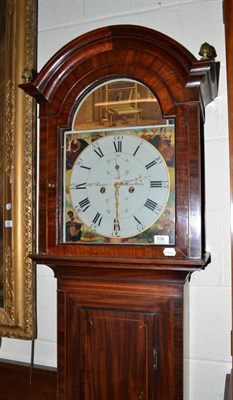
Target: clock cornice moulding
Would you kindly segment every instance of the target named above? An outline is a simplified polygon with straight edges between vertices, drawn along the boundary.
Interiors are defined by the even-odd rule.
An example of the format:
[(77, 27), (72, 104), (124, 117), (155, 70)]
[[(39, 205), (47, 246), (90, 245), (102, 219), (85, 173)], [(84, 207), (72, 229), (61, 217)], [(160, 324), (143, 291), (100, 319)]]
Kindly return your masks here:
[[(82, 65), (86, 63), (90, 63), (90, 69), (95, 68), (96, 60), (100, 60), (104, 54), (106, 58), (107, 52), (111, 58), (113, 51), (117, 56), (114, 67), (111, 72), (112, 76), (118, 72), (118, 65), (122, 71), (122, 60), (124, 60), (124, 64), (138, 64), (139, 80), (144, 78), (140, 72), (140, 57), (135, 58), (134, 54), (142, 52), (148, 54), (148, 67), (152, 68), (151, 64), (152, 60), (162, 60), (163, 64), (163, 71), (166, 65), (167, 73), (162, 78), (165, 90), (172, 94), (171, 103), (167, 105), (167, 114), (172, 114), (172, 102), (177, 104), (192, 100), (201, 103), (201, 108), (204, 120), (204, 110), (207, 104), (213, 100), (217, 94), (217, 88), (216, 81), (218, 81), (219, 69), (219, 63), (212, 60), (198, 60), (186, 48), (176, 41), (164, 34), (146, 27), (133, 25), (118, 25), (100, 28), (84, 34), (74, 39), (60, 49), (45, 65), (32, 82), (27, 83), (20, 85), (27, 93), (36, 98), (37, 102), (41, 104), (45, 103), (49, 104), (53, 100), (60, 85), (69, 86), (70, 82), (67, 81), (71, 74), (76, 74), (79, 68), (82, 75)], [(155, 62), (155, 74), (161, 79), (160, 71)], [(55, 111), (54, 108), (50, 112), (59, 114), (60, 108)], [(173, 70), (175, 71), (175, 75), (179, 77), (178, 81), (174, 79)], [(106, 68), (106, 60), (102, 64), (101, 68)], [(130, 53), (126, 58), (126, 53), (130, 48)], [(182, 86), (183, 90), (179, 90)]]

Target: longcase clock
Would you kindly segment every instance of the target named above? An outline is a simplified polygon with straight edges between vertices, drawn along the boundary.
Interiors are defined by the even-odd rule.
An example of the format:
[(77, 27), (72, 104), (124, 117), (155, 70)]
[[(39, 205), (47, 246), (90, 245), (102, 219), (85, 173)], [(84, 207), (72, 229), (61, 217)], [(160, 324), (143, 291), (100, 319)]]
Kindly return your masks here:
[(37, 263), (47, 264), (53, 269), (58, 281), (57, 305), (58, 309), (58, 400), (181, 400), (183, 396), (183, 293), (184, 285), (191, 273), (206, 266), (211, 256), (205, 252), (204, 205), (204, 132), (205, 106), (217, 96), (219, 64), (208, 59), (203, 51), (203, 59), (199, 61), (181, 45), (163, 34), (144, 27), (119, 25), (97, 29), (73, 40), (52, 57), (32, 82), (20, 86), (40, 103), (39, 195), (39, 253), (31, 255)]

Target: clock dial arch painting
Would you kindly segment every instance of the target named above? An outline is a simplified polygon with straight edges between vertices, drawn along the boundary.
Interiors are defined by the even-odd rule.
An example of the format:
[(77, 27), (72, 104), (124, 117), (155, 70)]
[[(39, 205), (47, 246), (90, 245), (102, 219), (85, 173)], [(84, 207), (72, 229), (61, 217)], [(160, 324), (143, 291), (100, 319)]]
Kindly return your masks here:
[(86, 243), (96, 243), (165, 245), (175, 245), (175, 128), (173, 119), (163, 119), (161, 109), (158, 100), (146, 86), (138, 82), (127, 79), (109, 80), (88, 93), (78, 106), (73, 118), (72, 130), (62, 131), (63, 141), (63, 222), (60, 234), (62, 242), (75, 244)]

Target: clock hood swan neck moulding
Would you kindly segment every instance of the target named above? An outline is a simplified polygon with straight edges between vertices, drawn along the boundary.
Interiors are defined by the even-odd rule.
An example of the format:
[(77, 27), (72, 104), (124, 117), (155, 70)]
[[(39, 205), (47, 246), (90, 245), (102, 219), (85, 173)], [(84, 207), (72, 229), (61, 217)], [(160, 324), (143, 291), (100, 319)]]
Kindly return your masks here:
[[(88, 262), (91, 266), (96, 258), (98, 266), (129, 265), (136, 269), (143, 262), (146, 267), (157, 269), (160, 262), (169, 269), (180, 269), (203, 268), (208, 258), (205, 251), (204, 206), (204, 144), (203, 135), (206, 105), (217, 97), (219, 64), (212, 60), (203, 59), (199, 61), (186, 49), (176, 41), (161, 33), (141, 26), (127, 25), (118, 25), (101, 28), (87, 33), (71, 41), (57, 52), (46, 64), (32, 82), (20, 85), (26, 92), (35, 98), (40, 105), (40, 155), (39, 214), (39, 254), (33, 257), (51, 265), (51, 257), (56, 257), (62, 265), (65, 257), (69, 257), (72, 263), (77, 256), (81, 264)], [(108, 135), (113, 135), (116, 119), (123, 124), (127, 122), (127, 112), (135, 115), (128, 118), (136, 118), (134, 129), (138, 138), (136, 150), (142, 142), (137, 123), (150, 110), (142, 105), (142, 93), (150, 93), (160, 108), (163, 121), (174, 126), (173, 144), (174, 150), (173, 178), (170, 178), (169, 189), (174, 185), (174, 218), (175, 228), (174, 241), (167, 246), (149, 243), (141, 245), (126, 238), (118, 243), (106, 242), (93, 244), (90, 240), (86, 243), (63, 242), (61, 232), (63, 221), (64, 194), (68, 179), (64, 181), (64, 147), (72, 132), (77, 112), (92, 99), (107, 93), (109, 102), (110, 92), (115, 90), (119, 82), (128, 93), (131, 110), (102, 108), (106, 116), (101, 118), (103, 126), (99, 133), (103, 134), (105, 122), (109, 124), (106, 130)], [(87, 185), (93, 185), (78, 170), (72, 174), (74, 181), (68, 190), (79, 189), (76, 201), (79, 216), (85, 212), (85, 220), (101, 225), (100, 233), (104, 232), (104, 213), (99, 211), (98, 206), (90, 201)], [(139, 176), (118, 179), (114, 184), (114, 199), (117, 212), (113, 222), (119, 233), (121, 225), (117, 219), (121, 211), (117, 202), (123, 203), (127, 197), (131, 198), (141, 183), (146, 189), (146, 178)], [(151, 159), (147, 161), (141, 171), (150, 170), (148, 197), (144, 204), (148, 212), (156, 212), (157, 205), (155, 191), (164, 186), (164, 181), (154, 178), (152, 168), (158, 162)], [(106, 164), (101, 149), (89, 147), (82, 155), (94, 165), (94, 151), (101, 159), (99, 170)], [(116, 139), (121, 143), (114, 143), (116, 153), (124, 153), (124, 142), (118, 129)], [(130, 220), (139, 225), (145, 213), (140, 214), (135, 213)], [(126, 162), (124, 157), (119, 155), (115, 168), (123, 168), (121, 164)], [(129, 153), (129, 131), (125, 137), (125, 147)], [(103, 185), (98, 189), (103, 199), (107, 188)], [(95, 117), (97, 104), (93, 101), (91, 112)], [(123, 194), (129, 181), (131, 183), (127, 196)], [(134, 163), (136, 149), (129, 159)], [(102, 146), (112, 141), (102, 139)], [(167, 163), (168, 170), (171, 177), (171, 165)], [(133, 95), (137, 106), (131, 104)], [(83, 198), (79, 197), (85, 190), (87, 194)], [(91, 218), (91, 208), (96, 214)], [(131, 85), (130, 90), (126, 86), (127, 81)], [(85, 181), (78, 180), (79, 176), (84, 177)], [(79, 157), (77, 163), (85, 162)], [(105, 168), (105, 176), (109, 172)], [(105, 181), (104, 175), (100, 180)], [(93, 146), (90, 139), (89, 146)]]

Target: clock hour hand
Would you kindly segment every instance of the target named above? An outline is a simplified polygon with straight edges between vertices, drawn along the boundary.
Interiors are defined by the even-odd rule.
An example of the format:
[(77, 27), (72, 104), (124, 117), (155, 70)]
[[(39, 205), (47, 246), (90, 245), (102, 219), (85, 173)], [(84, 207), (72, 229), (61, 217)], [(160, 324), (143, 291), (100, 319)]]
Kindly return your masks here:
[(117, 172), (117, 176), (119, 180), (120, 178), (120, 170), (119, 172), (120, 166), (117, 162), (117, 160), (115, 160), (116, 163), (115, 168)]

